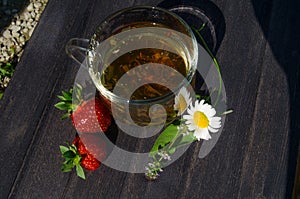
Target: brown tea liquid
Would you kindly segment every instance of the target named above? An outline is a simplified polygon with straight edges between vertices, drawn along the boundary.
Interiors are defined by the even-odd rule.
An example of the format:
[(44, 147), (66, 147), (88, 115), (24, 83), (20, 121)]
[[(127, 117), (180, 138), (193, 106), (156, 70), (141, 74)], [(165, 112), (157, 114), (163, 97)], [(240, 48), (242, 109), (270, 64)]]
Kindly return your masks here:
[[(146, 48), (136, 50), (126, 53), (118, 58), (108, 66), (105, 70), (102, 75), (102, 84), (109, 90), (113, 92), (116, 85), (122, 88), (117, 88), (125, 90), (130, 86), (127, 84), (139, 84), (141, 85), (131, 96), (131, 100), (144, 100), (151, 99), (162, 96), (172, 91), (165, 86), (172, 83), (172, 77), (175, 77), (177, 72), (171, 73), (165, 74), (163, 73), (167, 73), (158, 66), (156, 70), (156, 64), (159, 64), (170, 67), (181, 73), (185, 78), (187, 71), (183, 58), (177, 54), (161, 49)], [(121, 85), (117, 84), (119, 80), (126, 72), (131, 82), (129, 82)], [(158, 78), (161, 81), (165, 81), (166, 85), (162, 85), (153, 83), (142, 85), (145, 80), (155, 82)], [(131, 69), (145, 64), (148, 65), (139, 73), (138, 69), (130, 72)]]

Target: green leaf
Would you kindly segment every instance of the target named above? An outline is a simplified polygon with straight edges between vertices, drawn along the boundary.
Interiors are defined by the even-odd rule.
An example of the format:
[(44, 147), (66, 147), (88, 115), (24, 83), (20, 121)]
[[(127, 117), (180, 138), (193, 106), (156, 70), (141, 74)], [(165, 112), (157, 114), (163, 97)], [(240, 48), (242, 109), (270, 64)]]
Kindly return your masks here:
[(14, 54), (16, 49), (13, 47), (11, 48), (10, 49), (11, 53)]
[(58, 103), (54, 105), (54, 106), (60, 110), (70, 110), (72, 108), (72, 104), (70, 103), (62, 102), (58, 102)]
[(61, 168), (62, 171), (65, 172), (69, 172), (73, 169), (74, 165), (72, 164), (63, 164)]
[(60, 95), (57, 95), (57, 96), (60, 100), (65, 101), (65, 97)]
[(73, 160), (73, 164), (76, 165), (80, 165), (81, 160), (81, 156), (79, 155), (77, 155)]
[(194, 132), (191, 132), (187, 135), (183, 136), (180, 142), (181, 147), (182, 145), (189, 144), (195, 141), (196, 140), (197, 140), (193, 133)]
[(77, 146), (76, 148), (75, 144), (73, 144), (70, 146), (70, 150), (72, 150), (75, 154), (79, 151), (77, 151)]
[(150, 152), (150, 153), (151, 156), (155, 155), (156, 152), (161, 148), (165, 146), (169, 143), (176, 137), (178, 133), (177, 126), (173, 124), (171, 124), (162, 132), (156, 140)]
[(76, 165), (76, 170), (77, 174), (80, 178), (85, 179), (85, 176), (83, 168), (79, 165)]
[(69, 150), (63, 153), (63, 157), (67, 159), (67, 160), (72, 159), (76, 157), (76, 153), (72, 152), (74, 151)]
[(69, 150), (69, 148), (65, 146), (61, 146), (63, 145), (59, 146), (61, 153), (63, 154)]
[(4, 93), (0, 92), (0, 99), (2, 99)]
[(1, 74), (5, 74), (6, 72), (4, 69), (0, 68), (0, 72)]
[(176, 147), (174, 147), (170, 149), (169, 152), (171, 154), (175, 153), (176, 149)]
[(69, 112), (65, 114), (60, 118), (63, 120), (69, 117), (70, 117), (71, 114)]
[(74, 167), (73, 161), (71, 160), (66, 160), (63, 164), (61, 168), (62, 171), (65, 172), (70, 172)]
[(65, 100), (73, 101), (72, 100), (72, 89), (68, 92), (62, 91), (64, 99)]

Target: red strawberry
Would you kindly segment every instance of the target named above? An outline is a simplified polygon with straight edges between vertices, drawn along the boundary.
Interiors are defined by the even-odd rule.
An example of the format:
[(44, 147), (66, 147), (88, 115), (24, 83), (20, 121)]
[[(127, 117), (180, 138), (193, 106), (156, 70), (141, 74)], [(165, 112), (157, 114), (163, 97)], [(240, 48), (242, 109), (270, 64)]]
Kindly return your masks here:
[[(106, 132), (109, 127), (111, 123), (111, 117), (109, 111), (104, 104), (99, 98), (92, 98), (86, 101), (82, 100), (81, 94), (82, 88), (79, 84), (76, 84), (73, 91), (71, 88), (69, 92), (62, 91), (63, 95), (57, 97), (63, 101), (56, 104), (55, 103), (55, 107), (61, 110), (67, 110), (67, 113), (63, 115), (62, 119), (70, 116), (73, 124), (78, 132), (87, 133), (91, 133)], [(76, 97), (72, 100), (72, 96)], [(74, 91), (74, 95), (73, 94)]]
[(94, 98), (87, 101), (84, 101), (81, 105), (77, 107), (76, 111), (72, 113), (71, 118), (72, 118), (72, 122), (76, 129), (80, 132), (86, 132), (93, 133), (102, 132), (106, 132), (111, 123), (111, 119), (110, 114), (108, 110), (105, 106), (100, 100), (99, 98)]
[(86, 154), (88, 155), (84, 156), (81, 162), (82, 167), (83, 167), (88, 170), (95, 170), (99, 167), (101, 163), (91, 155), (90, 154)]
[(106, 145), (102, 138), (103, 137), (98, 136), (94, 134), (84, 134), (79, 137), (77, 135), (71, 146), (66, 147), (64, 146), (60, 146), (61, 153), (66, 160), (63, 164), (62, 169), (63, 172), (67, 172), (71, 171), (76, 166), (77, 175), (85, 180), (85, 175), (83, 169), (84, 168), (88, 170), (95, 170), (101, 165), (100, 161), (102, 161), (106, 156)]
[(85, 133), (85, 134), (80, 135), (80, 137), (77, 136), (73, 142), (73, 144), (77, 147), (80, 154), (81, 154), (84, 160), (85, 156), (85, 155), (89, 156), (87, 160), (93, 158), (100, 161), (104, 159), (106, 156), (106, 144), (103, 137), (93, 134), (89, 134)]

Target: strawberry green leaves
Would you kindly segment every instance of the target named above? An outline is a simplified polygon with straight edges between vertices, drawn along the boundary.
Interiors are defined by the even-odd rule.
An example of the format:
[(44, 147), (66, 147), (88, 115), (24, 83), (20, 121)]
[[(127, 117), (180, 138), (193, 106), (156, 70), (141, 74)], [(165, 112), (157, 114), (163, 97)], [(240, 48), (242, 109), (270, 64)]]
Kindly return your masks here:
[(62, 95), (59, 95), (57, 96), (61, 101), (54, 105), (54, 106), (60, 110), (67, 111), (67, 113), (62, 116), (62, 119), (65, 119), (71, 116), (72, 112), (76, 110), (77, 106), (82, 102), (81, 91), (82, 93), (82, 86), (78, 84), (75, 84), (73, 89), (71, 89), (68, 91), (62, 91)]
[(62, 166), (61, 169), (63, 172), (68, 172), (72, 171), (73, 168), (76, 167), (76, 171), (78, 176), (83, 179), (85, 179), (85, 175), (82, 166), (80, 165), (82, 157), (81, 156), (78, 152), (77, 148), (74, 144), (70, 145), (67, 142), (68, 147), (64, 146), (59, 146), (61, 152), (63, 157), (65, 158), (65, 161), (64, 161)]
[(62, 119), (68, 118), (71, 114), (73, 110), (72, 97), (73, 89), (71, 89), (67, 92), (63, 91), (62, 92), (63, 95), (59, 95), (57, 96), (61, 101), (54, 105), (54, 106), (60, 110), (65, 110), (68, 112), (62, 116)]
[(82, 167), (83, 166), (77, 165), (76, 166), (76, 172), (79, 177), (83, 179), (85, 179), (85, 176), (84, 171)]

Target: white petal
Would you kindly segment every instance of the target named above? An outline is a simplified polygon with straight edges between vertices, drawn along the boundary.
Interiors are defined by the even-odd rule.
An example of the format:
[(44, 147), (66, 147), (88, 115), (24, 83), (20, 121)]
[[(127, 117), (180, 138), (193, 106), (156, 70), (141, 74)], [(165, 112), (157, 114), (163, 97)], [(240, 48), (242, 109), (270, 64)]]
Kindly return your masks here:
[(202, 113), (203, 111), (205, 115), (209, 116), (209, 114), (211, 110), (211, 109), (206, 106), (202, 106), (201, 109)]
[(187, 101), (188, 106), (191, 105), (192, 99), (189, 97)]
[(183, 115), (183, 119), (190, 120), (194, 117), (190, 115)]
[(188, 120), (184, 122), (186, 123), (184, 124), (188, 125), (192, 124), (192, 121), (190, 120)]
[(194, 135), (198, 140), (202, 139), (207, 140), (211, 139), (211, 137), (207, 128), (197, 128), (194, 133)]
[(209, 111), (208, 115), (210, 116), (208, 117), (213, 117), (216, 113), (216, 112), (214, 108), (211, 108)]
[(194, 125), (189, 125), (188, 128), (189, 131), (194, 131), (196, 129)]
[(212, 117), (210, 121), (214, 121), (218, 122), (221, 121), (221, 117)]
[(219, 131), (219, 129), (215, 129), (209, 126), (208, 128), (210, 132), (215, 133)]
[(203, 107), (205, 107), (205, 110), (206, 108), (209, 112), (212, 108), (212, 106), (208, 104), (204, 104)]
[(205, 100), (202, 99), (199, 104), (202, 105), (204, 104)]
[(216, 122), (212, 121), (214, 122), (210, 122), (209, 126), (211, 126), (213, 128), (220, 128), (221, 126), (221, 122)]
[(189, 108), (188, 107), (187, 112), (189, 115), (193, 115), (193, 112), (191, 108)]

